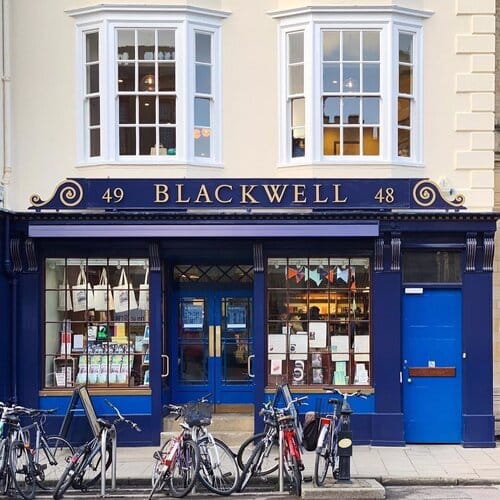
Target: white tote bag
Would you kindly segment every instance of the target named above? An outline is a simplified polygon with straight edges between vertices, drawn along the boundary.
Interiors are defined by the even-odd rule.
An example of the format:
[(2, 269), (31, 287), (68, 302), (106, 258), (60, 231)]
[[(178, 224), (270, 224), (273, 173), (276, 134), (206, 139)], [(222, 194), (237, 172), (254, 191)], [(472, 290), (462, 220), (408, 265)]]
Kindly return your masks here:
[(58, 311), (72, 311), (72, 301), (70, 288), (68, 285), (66, 277), (66, 270), (64, 270), (63, 283), (59, 284), (58, 289)]
[(139, 296), (138, 306), (140, 310), (149, 311), (149, 285), (148, 281), (149, 277), (149, 266), (146, 270), (145, 276), (144, 283), (140, 285)]
[(113, 295), (108, 285), (108, 282), (106, 268), (103, 267), (101, 272), (99, 284), (95, 285), (93, 290), (94, 294), (94, 305), (96, 311), (110, 311), (114, 309)]
[(134, 291), (132, 287), (129, 283), (124, 268), (122, 268), (120, 279), (118, 285), (113, 288), (113, 292), (114, 308), (117, 313), (125, 312), (129, 310), (137, 309), (137, 303)]
[(94, 308), (94, 297), (91, 285), (87, 283), (87, 279), (83, 268), (81, 268), (78, 276), (76, 284), (72, 288), (72, 293), (73, 311), (77, 312), (80, 311), (89, 310)]

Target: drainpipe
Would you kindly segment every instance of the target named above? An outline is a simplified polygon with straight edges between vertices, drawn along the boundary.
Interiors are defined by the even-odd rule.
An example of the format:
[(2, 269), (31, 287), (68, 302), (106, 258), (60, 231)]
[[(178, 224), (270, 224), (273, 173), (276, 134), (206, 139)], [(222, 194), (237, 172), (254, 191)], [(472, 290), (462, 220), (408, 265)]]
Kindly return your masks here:
[(1, 75), (2, 87), (0, 101), (2, 115), (1, 124), (2, 130), (1, 132), (2, 140), (0, 144), (1, 152), (0, 157), (2, 161), (2, 177), (0, 183), (0, 206), (8, 207), (7, 200), (7, 188), (10, 182), (10, 178), (12, 170), (11, 157), (11, 95), (10, 66), (10, 0), (1, 0), (1, 48), (2, 54), (1, 63)]

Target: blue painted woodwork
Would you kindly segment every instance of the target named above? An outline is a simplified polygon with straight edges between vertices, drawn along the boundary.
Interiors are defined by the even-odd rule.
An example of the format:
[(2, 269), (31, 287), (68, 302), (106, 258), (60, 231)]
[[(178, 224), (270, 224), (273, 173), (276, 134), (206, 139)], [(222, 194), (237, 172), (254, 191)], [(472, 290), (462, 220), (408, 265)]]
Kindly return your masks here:
[[(462, 300), (461, 290), (433, 290), (425, 289), (419, 294), (405, 294), (403, 298), (403, 409), (405, 417), (405, 441), (411, 443), (459, 443), (462, 439)], [(441, 377), (437, 376), (413, 376), (410, 372), (412, 367), (430, 367), (433, 363), (437, 367), (454, 367), (456, 376)]]

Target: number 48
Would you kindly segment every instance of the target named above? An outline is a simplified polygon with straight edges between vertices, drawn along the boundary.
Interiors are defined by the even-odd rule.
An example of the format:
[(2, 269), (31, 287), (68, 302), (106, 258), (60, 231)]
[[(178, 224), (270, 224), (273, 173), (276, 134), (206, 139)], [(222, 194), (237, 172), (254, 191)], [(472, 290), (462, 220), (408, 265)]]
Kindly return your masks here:
[(390, 187), (386, 188), (380, 188), (377, 192), (374, 198), (380, 203), (386, 203), (390, 204), (394, 202), (394, 189)]

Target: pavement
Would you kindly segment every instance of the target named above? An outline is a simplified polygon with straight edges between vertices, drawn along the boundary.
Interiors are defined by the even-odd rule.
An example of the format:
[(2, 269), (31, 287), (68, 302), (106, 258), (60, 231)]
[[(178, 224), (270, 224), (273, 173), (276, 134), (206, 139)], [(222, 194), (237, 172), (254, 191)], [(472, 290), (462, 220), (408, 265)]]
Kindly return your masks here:
[[(354, 446), (351, 462), (351, 478), (356, 479), (373, 479), (383, 485), (477, 485), (500, 484), (500, 446), (493, 448), (464, 448), (459, 445), (408, 445), (403, 447)], [(155, 447), (119, 447), (117, 451), (117, 484), (144, 484), (150, 481)], [(304, 452), (303, 459), (305, 467), (303, 474), (305, 479), (312, 477), (314, 469), (315, 452)]]

